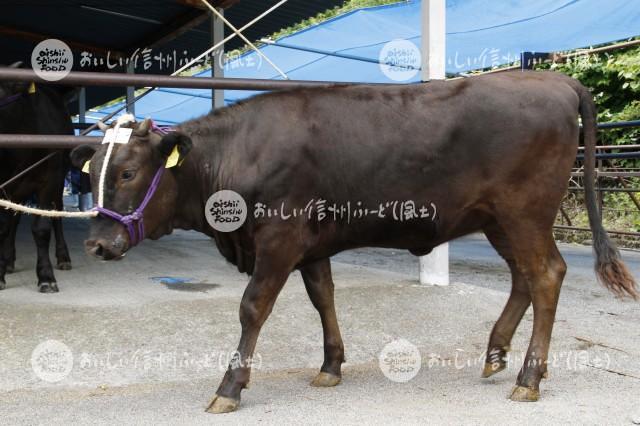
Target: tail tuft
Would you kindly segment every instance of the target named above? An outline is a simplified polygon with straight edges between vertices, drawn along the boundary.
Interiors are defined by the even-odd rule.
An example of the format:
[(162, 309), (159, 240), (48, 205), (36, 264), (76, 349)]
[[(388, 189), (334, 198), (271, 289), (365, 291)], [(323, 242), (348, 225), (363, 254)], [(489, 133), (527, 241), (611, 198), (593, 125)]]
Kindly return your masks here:
[(610, 243), (608, 236), (605, 237), (607, 241), (594, 241), (594, 245), (596, 249), (596, 263), (595, 268), (598, 281), (619, 298), (629, 297), (636, 301), (640, 300), (640, 295), (635, 280), (623, 262), (621, 261), (619, 251)]

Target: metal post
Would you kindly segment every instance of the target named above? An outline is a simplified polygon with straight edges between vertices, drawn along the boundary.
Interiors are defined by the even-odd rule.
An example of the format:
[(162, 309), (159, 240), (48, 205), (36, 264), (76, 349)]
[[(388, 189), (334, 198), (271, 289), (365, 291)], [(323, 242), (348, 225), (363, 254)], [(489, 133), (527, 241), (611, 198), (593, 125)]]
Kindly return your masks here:
[(85, 87), (81, 87), (78, 96), (78, 122), (83, 124), (86, 123), (86, 89)]
[[(131, 86), (126, 86), (126, 94), (127, 112), (135, 116), (135, 104), (134, 100), (135, 96), (135, 87)], [(132, 60), (127, 66), (127, 74), (135, 74), (134, 62)]]
[[(421, 79), (425, 82), (433, 80), (444, 80), (446, 76), (446, 0), (422, 0), (422, 64)], [(444, 286), (449, 285), (449, 245), (446, 243), (435, 248), (430, 255), (420, 257), (420, 284)]]
[[(215, 50), (211, 53), (212, 68), (212, 77), (217, 78), (224, 78), (224, 54), (225, 48), (223, 43), (219, 48)], [(211, 33), (212, 45), (216, 45), (220, 43), (224, 40), (224, 21), (213, 13), (211, 13)], [(224, 90), (212, 90), (212, 108), (217, 109), (224, 106)], [(219, 9), (217, 10), (223, 15), (225, 10)]]
[(422, 68), (421, 75), (422, 81), (439, 80), (444, 80), (446, 77), (446, 4), (445, 0), (422, 0)]

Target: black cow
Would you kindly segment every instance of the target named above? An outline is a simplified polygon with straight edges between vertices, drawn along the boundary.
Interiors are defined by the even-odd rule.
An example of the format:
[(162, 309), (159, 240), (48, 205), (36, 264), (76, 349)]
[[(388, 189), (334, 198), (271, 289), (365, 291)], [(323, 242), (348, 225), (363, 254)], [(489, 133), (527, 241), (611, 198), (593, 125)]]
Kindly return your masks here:
[[(1, 82), (0, 87), (0, 134), (74, 134), (70, 116), (62, 95), (54, 88), (39, 84), (33, 86), (28, 83), (11, 83)], [(25, 203), (35, 196), (39, 208), (63, 210), (63, 192), (65, 175), (70, 166), (68, 151), (58, 150), (56, 155), (9, 185), (0, 193), (0, 197), (19, 203)], [(71, 262), (68, 249), (64, 238), (61, 219), (51, 219), (34, 215), (32, 226), (32, 232), (37, 248), (37, 266), (38, 288), (40, 292), (46, 293), (59, 292), (49, 255), (49, 247), (52, 227), (55, 233), (57, 266), (61, 270), (71, 269)], [(0, 290), (6, 288), (5, 273), (14, 271), (15, 253), (15, 238), (20, 216), (11, 211), (0, 209), (0, 246), (2, 250), (0, 257)], [(0, 149), (0, 182), (4, 182), (52, 152), (53, 150), (20, 148), (21, 149)]]
[[(251, 277), (239, 307), (242, 330), (237, 357), (232, 361), (207, 411), (218, 413), (237, 409), (241, 391), (250, 381), (250, 360), (260, 331), (291, 271), (299, 269), (312, 302), (319, 312), (324, 330), (324, 362), (312, 385), (333, 386), (340, 382), (344, 351), (334, 307), (330, 257), (343, 250), (369, 246), (403, 249), (422, 256), (444, 242), (481, 230), (512, 270), (512, 294), (490, 336), (484, 378), (505, 369), (506, 353), (515, 330), (527, 308), (533, 303), (534, 319), (532, 339), (511, 400), (533, 401), (539, 398), (539, 384), (547, 371), (547, 358), (557, 302), (566, 267), (553, 238), (552, 227), (567, 186), (579, 143), (579, 115), (584, 122), (586, 198), (596, 257), (596, 271), (600, 280), (616, 293), (637, 297), (635, 283), (603, 228), (595, 202), (594, 177), (597, 114), (590, 92), (578, 82), (560, 74), (515, 72), (448, 82), (397, 86), (348, 86), (267, 94), (178, 126), (173, 133), (162, 135), (147, 121), (135, 125), (131, 142), (116, 146), (107, 172), (103, 215), (93, 220), (86, 250), (102, 259), (118, 259), (145, 234), (155, 240), (177, 228), (198, 230), (214, 238), (223, 256)], [(221, 190), (232, 190), (241, 195), (250, 209), (245, 223), (234, 232), (221, 232), (208, 225), (207, 216), (217, 225), (238, 217), (239, 202), (221, 203), (204, 212), (208, 198)], [(91, 171), (95, 192), (106, 149), (84, 146), (71, 153), (76, 166), (91, 158)], [(183, 164), (163, 174), (159, 171), (176, 148)], [(145, 211), (143, 199), (153, 195)]]

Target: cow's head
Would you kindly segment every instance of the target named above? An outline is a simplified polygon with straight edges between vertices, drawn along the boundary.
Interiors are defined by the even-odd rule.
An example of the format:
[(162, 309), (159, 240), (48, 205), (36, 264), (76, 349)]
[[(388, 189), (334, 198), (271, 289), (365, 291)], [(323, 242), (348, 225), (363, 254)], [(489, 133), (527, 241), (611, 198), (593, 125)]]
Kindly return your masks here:
[[(140, 206), (152, 183), (154, 177), (160, 168), (164, 168), (169, 155), (177, 148), (181, 159), (190, 151), (192, 143), (189, 137), (179, 132), (171, 132), (164, 135), (152, 129), (151, 119), (138, 123), (132, 122), (122, 123), (121, 127), (133, 128), (132, 136), (127, 144), (114, 144), (104, 181), (104, 192), (103, 207), (124, 216), (133, 212)], [(175, 173), (172, 169), (165, 172), (160, 179), (157, 189), (142, 214), (145, 235), (155, 240), (171, 231), (178, 193)], [(119, 259), (135, 244), (124, 224), (102, 214), (91, 220), (90, 238), (84, 243), (87, 252), (103, 260)], [(101, 169), (107, 152), (108, 144), (104, 144), (97, 148), (86, 145), (75, 148), (71, 154), (72, 163), (79, 168), (85, 168), (88, 160), (94, 202), (98, 202)], [(107, 127), (102, 124), (101, 129), (106, 132)]]

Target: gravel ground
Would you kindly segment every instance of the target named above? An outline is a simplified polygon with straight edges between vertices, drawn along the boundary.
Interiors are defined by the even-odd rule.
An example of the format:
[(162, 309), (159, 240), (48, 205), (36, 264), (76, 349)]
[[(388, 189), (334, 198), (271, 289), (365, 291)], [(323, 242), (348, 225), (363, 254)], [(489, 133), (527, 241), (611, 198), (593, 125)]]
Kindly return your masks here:
[[(238, 412), (214, 416), (203, 411), (216, 388), (239, 337), (238, 306), (247, 279), (225, 263), (209, 240), (194, 233), (179, 232), (158, 242), (145, 242), (119, 263), (101, 263), (88, 258), (80, 251), (87, 224), (71, 221), (67, 227), (75, 270), (56, 272), (61, 292), (53, 296), (36, 293), (33, 248), (26, 220), (19, 239), (17, 273), (8, 276), (8, 288), (0, 293), (0, 421), (4, 424), (249, 424), (339, 424), (499, 424), (632, 424), (640, 419), (638, 396), (640, 392), (640, 310), (637, 304), (616, 300), (595, 283), (590, 247), (562, 245), (561, 250), (570, 267), (562, 292), (553, 338), (551, 376), (541, 385), (542, 399), (534, 404), (514, 403), (506, 399), (515, 381), (531, 331), (532, 313), (527, 313), (513, 343), (512, 361), (508, 369), (489, 380), (481, 380), (482, 355), (489, 333), (506, 300), (511, 282), (506, 266), (481, 236), (470, 236), (451, 244), (451, 286), (442, 288), (419, 286), (417, 259), (407, 253), (392, 250), (366, 249), (339, 254), (333, 262), (337, 310), (346, 350), (343, 384), (327, 390), (308, 386), (322, 362), (322, 333), (317, 314), (308, 300), (299, 274), (293, 273), (259, 339), (256, 369)], [(377, 359), (387, 343), (403, 338), (419, 349), (422, 367), (413, 379), (402, 384), (385, 378)], [(33, 367), (30, 359), (40, 344), (54, 340), (65, 344), (70, 356), (69, 371), (53, 372), (56, 383)], [(626, 251), (624, 256), (636, 277), (640, 277), (640, 254)], [(168, 283), (165, 276), (179, 279)]]

